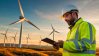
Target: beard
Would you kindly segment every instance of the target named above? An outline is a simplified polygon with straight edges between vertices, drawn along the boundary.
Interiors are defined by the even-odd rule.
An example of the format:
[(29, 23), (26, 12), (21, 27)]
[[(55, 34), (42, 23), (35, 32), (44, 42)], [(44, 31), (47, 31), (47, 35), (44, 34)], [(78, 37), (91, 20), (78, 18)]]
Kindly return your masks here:
[(72, 20), (65, 20), (69, 26), (73, 26), (75, 24), (74, 20), (75, 22), (75, 18), (70, 19)]

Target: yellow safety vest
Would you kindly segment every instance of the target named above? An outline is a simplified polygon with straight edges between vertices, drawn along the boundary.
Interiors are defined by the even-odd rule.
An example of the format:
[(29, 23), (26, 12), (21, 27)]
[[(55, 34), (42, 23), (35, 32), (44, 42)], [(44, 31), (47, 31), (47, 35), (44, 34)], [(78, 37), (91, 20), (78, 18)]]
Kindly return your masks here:
[(96, 51), (96, 40), (95, 36), (96, 34), (96, 30), (94, 26), (90, 23), (82, 20), (82, 18), (80, 18), (75, 24), (72, 29), (68, 32), (67, 39), (68, 40), (64, 41), (63, 47), (63, 51), (62, 56), (97, 56), (95, 55)]

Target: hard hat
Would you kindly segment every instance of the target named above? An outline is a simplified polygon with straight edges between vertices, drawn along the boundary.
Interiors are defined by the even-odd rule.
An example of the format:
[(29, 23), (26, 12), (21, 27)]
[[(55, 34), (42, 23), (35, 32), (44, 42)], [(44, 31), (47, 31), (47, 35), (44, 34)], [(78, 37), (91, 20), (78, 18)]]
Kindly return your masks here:
[(65, 13), (71, 11), (78, 11), (78, 8), (74, 5), (68, 5), (64, 8), (63, 9), (63, 13)]
[(62, 10), (62, 16), (61, 16), (63, 20), (63, 15), (68, 12), (72, 13), (73, 12), (79, 13), (77, 12), (79, 12), (77, 7), (74, 5), (69, 5), (65, 6)]

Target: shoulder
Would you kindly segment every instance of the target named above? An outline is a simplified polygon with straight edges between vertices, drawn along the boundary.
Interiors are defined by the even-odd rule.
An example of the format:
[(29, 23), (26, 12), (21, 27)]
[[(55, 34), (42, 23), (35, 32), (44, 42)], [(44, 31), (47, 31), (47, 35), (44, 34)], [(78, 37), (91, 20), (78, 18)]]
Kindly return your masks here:
[(91, 28), (95, 29), (94, 25), (92, 23), (85, 21), (84, 21), (80, 24), (80, 28), (86, 28), (93, 27)]
[(83, 21), (80, 25), (80, 27), (87, 26), (88, 26), (88, 22), (87, 21)]

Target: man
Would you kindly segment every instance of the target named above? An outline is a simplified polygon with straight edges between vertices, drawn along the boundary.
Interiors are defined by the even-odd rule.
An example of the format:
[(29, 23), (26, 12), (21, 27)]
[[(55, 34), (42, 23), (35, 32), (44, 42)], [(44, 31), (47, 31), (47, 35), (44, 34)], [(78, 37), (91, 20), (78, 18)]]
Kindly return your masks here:
[(95, 55), (96, 49), (96, 39), (95, 38), (96, 32), (95, 27), (90, 23), (85, 21), (84, 22), (82, 18), (78, 18), (78, 13), (79, 13), (78, 9), (72, 9), (68, 11), (63, 14), (63, 17), (66, 22), (67, 22), (70, 27), (69, 28), (70, 30), (67, 35), (67, 40), (65, 41), (60, 40), (53, 45), (54, 47), (54, 48), (58, 49), (60, 48), (58, 47), (63, 48), (63, 52), (62, 55), (65, 56), (97, 56)]

